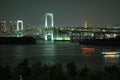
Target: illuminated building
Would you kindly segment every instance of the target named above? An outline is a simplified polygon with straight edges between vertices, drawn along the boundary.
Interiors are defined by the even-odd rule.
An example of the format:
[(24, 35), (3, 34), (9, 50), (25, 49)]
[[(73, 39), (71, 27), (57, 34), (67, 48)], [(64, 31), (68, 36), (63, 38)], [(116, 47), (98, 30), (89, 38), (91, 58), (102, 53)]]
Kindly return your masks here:
[(0, 21), (0, 31), (3, 32), (7, 32), (6, 21)]
[(8, 22), (10, 23), (10, 33), (13, 33), (15, 31), (16, 27), (16, 23), (17, 22), (13, 21)]

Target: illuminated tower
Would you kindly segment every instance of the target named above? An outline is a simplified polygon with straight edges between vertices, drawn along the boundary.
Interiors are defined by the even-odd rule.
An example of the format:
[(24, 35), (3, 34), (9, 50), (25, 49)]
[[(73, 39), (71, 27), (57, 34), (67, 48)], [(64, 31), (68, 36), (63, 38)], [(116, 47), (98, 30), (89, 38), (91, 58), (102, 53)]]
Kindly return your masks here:
[(84, 26), (84, 28), (87, 28), (88, 27), (88, 23), (89, 22), (85, 21)]
[[(53, 13), (47, 13), (45, 14), (45, 28), (47, 29), (45, 30), (45, 40), (50, 40), (53, 41), (54, 39), (53, 39), (53, 28), (54, 28)], [(49, 23), (50, 22), (50, 25), (48, 24), (48, 19), (50, 19)], [(50, 17), (48, 18), (48, 17)]]
[[(22, 30), (23, 30), (23, 21), (21, 20), (17, 20), (17, 31)], [(20, 29), (20, 27), (21, 27), (21, 28)]]
[(23, 21), (21, 20), (17, 20), (17, 31), (16, 36), (18, 37), (22, 37), (23, 36), (23, 32), (20, 31), (23, 30)]
[(45, 27), (48, 28), (49, 27), (48, 24), (48, 17), (51, 17), (51, 23), (50, 27), (54, 27), (53, 17), (53, 13), (46, 13), (45, 16)]

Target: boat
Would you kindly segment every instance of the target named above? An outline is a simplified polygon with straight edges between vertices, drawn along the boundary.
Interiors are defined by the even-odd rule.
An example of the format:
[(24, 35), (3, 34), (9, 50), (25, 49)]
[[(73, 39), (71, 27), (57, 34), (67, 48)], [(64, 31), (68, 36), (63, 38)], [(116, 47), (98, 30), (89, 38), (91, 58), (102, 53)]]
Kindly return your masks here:
[(102, 55), (105, 60), (106, 63), (111, 63), (109, 64), (113, 63), (111, 64), (118, 62), (118, 60), (120, 56), (120, 52), (118, 51), (113, 51), (109, 50), (111, 51), (105, 51), (101, 52)]
[(93, 53), (94, 52), (94, 48), (81, 48), (82, 53)]
[(105, 51), (103, 53), (102, 51), (102, 55), (106, 58), (107, 57), (119, 57), (120, 53), (120, 52), (114, 51)]
[(120, 53), (120, 52), (112, 51), (105, 51), (101, 53), (104, 55), (116, 55)]
[(93, 38), (89, 39), (81, 39), (79, 40), (80, 44), (91, 45), (96, 45), (109, 46), (120, 46), (120, 37), (115, 37), (117, 38), (113, 38), (101, 39), (97, 39)]
[(0, 44), (35, 44), (36, 42), (36, 40), (31, 36), (24, 36), (22, 37), (0, 37)]

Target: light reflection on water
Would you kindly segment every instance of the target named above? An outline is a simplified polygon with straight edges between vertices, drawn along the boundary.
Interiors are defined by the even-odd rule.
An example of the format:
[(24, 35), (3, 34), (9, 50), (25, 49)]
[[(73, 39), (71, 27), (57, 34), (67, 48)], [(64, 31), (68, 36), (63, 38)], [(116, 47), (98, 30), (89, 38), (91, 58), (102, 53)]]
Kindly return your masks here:
[[(106, 65), (113, 64), (120, 64), (119, 57), (113, 57), (111, 58), (107, 57), (103, 57), (106, 55), (102, 55), (102, 52), (109, 50), (116, 51), (120, 51), (119, 47), (113, 47), (95, 46), (81, 45), (78, 43), (62, 42), (49, 42), (41, 41), (37, 43), (39, 44), (33, 45), (1, 45), (0, 48), (0, 64), (5, 65), (7, 64), (12, 66), (23, 60), (24, 58), (28, 58), (29, 62), (32, 63), (37, 62), (35, 61), (40, 61), (46, 63), (60, 63), (65, 64), (71, 62), (71, 61), (76, 63), (77, 65), (81, 67), (85, 64), (89, 65), (91, 67), (97, 68), (101, 68)], [(81, 49), (83, 48), (94, 49), (94, 51), (90, 51), (90, 54), (88, 49), (87, 53), (83, 53)]]
[(105, 51), (107, 52), (102, 52), (103, 56), (105, 60), (104, 61), (109, 64), (115, 64), (119, 63), (119, 60), (120, 52), (114, 51)]

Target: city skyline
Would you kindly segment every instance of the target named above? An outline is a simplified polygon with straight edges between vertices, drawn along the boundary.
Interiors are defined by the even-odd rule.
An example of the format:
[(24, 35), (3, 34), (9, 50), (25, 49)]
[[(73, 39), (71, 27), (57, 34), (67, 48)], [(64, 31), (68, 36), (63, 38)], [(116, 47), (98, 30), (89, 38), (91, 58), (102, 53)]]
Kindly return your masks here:
[(91, 26), (100, 25), (116, 25), (120, 24), (120, 8), (119, 10), (120, 5), (120, 1), (118, 0), (50, 0), (52, 1), (48, 0), (19, 0), (21, 1), (13, 0), (1, 0), (0, 5), (0, 9), (1, 11), (0, 16), (0, 20), (4, 20), (8, 21), (15, 20), (22, 20), (24, 21), (24, 25), (44, 25), (45, 21), (45, 13), (53, 13), (54, 15), (54, 25), (77, 26), (83, 26), (85, 20), (86, 21), (87, 19), (88, 23), (88, 26), (93, 25)]

